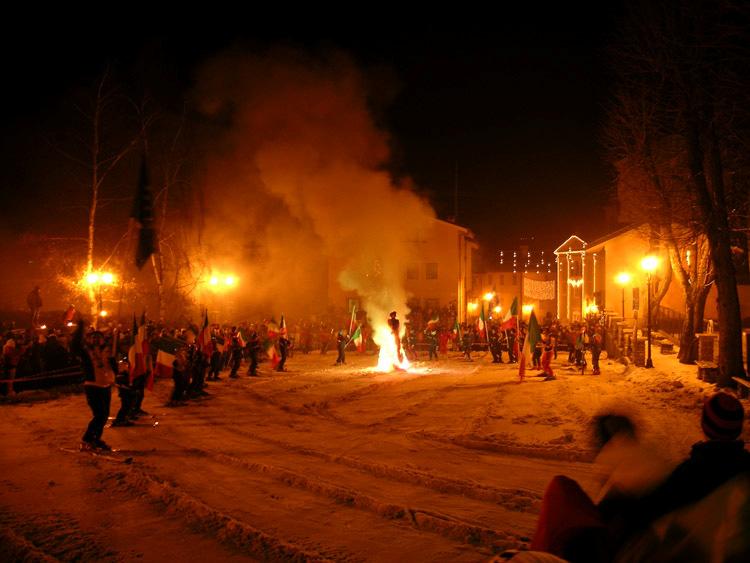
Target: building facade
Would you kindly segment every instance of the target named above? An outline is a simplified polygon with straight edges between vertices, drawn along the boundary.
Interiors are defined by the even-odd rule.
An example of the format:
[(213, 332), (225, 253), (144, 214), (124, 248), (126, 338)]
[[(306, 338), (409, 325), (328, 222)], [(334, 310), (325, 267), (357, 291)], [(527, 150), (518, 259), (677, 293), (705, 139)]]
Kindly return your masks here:
[[(450, 308), (455, 310), (460, 323), (465, 321), (467, 299), (472, 280), (473, 251), (478, 248), (470, 229), (436, 218), (429, 228), (412, 239), (403, 241), (404, 251), (398, 259), (397, 267), (401, 272), (403, 287), (406, 291), (410, 305), (426, 309), (437, 309)], [(328, 303), (331, 308), (350, 310), (355, 303), (360, 310), (363, 304), (356, 292), (343, 290), (338, 280), (339, 268), (334, 264), (329, 264), (328, 294)]]
[[(653, 296), (661, 283), (666, 283), (669, 257), (665, 249), (653, 244), (636, 228), (628, 227), (589, 243), (575, 235), (571, 236), (555, 250), (557, 261), (557, 316), (564, 322), (574, 322), (583, 318), (595, 307), (638, 322), (646, 312), (649, 278)], [(679, 320), (685, 313), (684, 293), (676, 280), (672, 279), (660, 304), (660, 312), (663, 316)], [(740, 275), (738, 288), (743, 318), (750, 317), (750, 285), (743, 283)], [(718, 319), (715, 285), (708, 295), (704, 315), (706, 319)], [(657, 257), (656, 269), (650, 274), (642, 270), (641, 263), (646, 254)]]

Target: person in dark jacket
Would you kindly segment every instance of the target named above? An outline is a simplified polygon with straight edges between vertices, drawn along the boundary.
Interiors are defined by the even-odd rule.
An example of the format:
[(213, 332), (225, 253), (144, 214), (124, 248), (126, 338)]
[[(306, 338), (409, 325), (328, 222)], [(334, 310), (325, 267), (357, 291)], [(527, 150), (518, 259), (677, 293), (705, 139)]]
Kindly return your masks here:
[(337, 344), (338, 356), (336, 361), (336, 365), (342, 365), (346, 363), (345, 358), (345, 349), (348, 342), (348, 337), (344, 331), (345, 330), (340, 330), (337, 335)]
[(259, 356), (261, 349), (261, 344), (260, 339), (256, 330), (251, 330), (247, 345), (246, 345), (250, 361), (250, 365), (248, 369), (248, 376), (257, 376), (257, 370), (259, 363)]
[(679, 464), (664, 482), (651, 493), (639, 501), (636, 519), (640, 522), (652, 521), (665, 514), (698, 501), (721, 485), (740, 473), (750, 472), (750, 452), (746, 451), (744, 441), (739, 440), (744, 418), (744, 410), (740, 401), (728, 393), (718, 392), (706, 401), (703, 408), (701, 420), (702, 429), (707, 440), (693, 444), (689, 458)]
[(280, 372), (286, 371), (285, 368), (285, 362), (287, 358), (290, 346), (290, 342), (284, 335), (280, 335), (278, 341), (278, 347), (280, 356), (280, 360), (276, 370)]

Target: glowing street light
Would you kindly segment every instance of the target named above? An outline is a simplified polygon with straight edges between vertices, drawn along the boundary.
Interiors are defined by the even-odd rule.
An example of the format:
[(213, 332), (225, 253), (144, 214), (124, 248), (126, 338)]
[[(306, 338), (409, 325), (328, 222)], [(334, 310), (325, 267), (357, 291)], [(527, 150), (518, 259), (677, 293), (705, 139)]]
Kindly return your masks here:
[(231, 286), (235, 285), (236, 281), (236, 279), (234, 276), (230, 275), (226, 277), (224, 281), (226, 286)]
[(622, 314), (623, 320), (625, 317), (625, 287), (630, 283), (631, 279), (630, 273), (623, 271), (618, 274), (615, 279), (618, 285), (620, 285), (622, 289)]
[(476, 312), (476, 311), (478, 308), (478, 304), (475, 302), (469, 302), (467, 305), (467, 309), (471, 312)]
[(648, 255), (641, 260), (641, 268), (647, 273), (647, 335), (647, 357), (645, 367), (648, 368), (654, 368), (651, 353), (651, 308), (650, 304), (651, 298), (651, 278), (653, 273), (656, 269), (658, 267), (659, 261), (657, 257), (652, 255)]
[(115, 275), (111, 272), (91, 272), (86, 275), (85, 279), (85, 283), (91, 286), (112, 285), (115, 281)]
[(502, 309), (500, 305), (494, 307), (493, 312), (497, 315), (499, 315), (500, 314)]
[(213, 286), (217, 286), (219, 283), (219, 278), (216, 276), (211, 276), (211, 278), (209, 280), (209, 284)]
[(529, 316), (535, 306), (528, 304), (522, 306), (522, 312), (524, 316)]
[(487, 292), (483, 297), (484, 300), (488, 302), (492, 301), (494, 298), (495, 294), (492, 292)]
[(103, 318), (107, 316), (107, 312), (103, 310), (103, 286), (113, 285), (116, 281), (116, 277), (114, 273), (107, 271), (103, 272), (99, 271), (98, 272), (90, 271), (83, 279), (83, 284), (89, 286), (90, 294), (93, 298), (95, 294), (97, 305), (97, 314), (94, 321), (95, 326), (97, 325), (96, 320), (99, 316)]

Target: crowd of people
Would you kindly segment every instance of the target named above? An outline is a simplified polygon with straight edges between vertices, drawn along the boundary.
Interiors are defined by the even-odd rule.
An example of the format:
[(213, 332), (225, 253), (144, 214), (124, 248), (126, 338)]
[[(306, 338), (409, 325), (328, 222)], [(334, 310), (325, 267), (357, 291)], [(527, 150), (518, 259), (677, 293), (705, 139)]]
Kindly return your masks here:
[[(706, 440), (695, 445), (688, 458), (667, 476), (655, 477), (654, 465), (638, 444), (636, 430), (629, 418), (610, 414), (595, 419), (601, 458), (611, 469), (599, 496), (591, 499), (574, 480), (559, 475), (552, 479), (545, 494), (537, 527), (530, 548), (573, 561), (611, 561), (623, 555), (644, 558), (678, 554), (711, 557), (717, 553), (750, 554), (750, 542), (742, 532), (750, 522), (743, 510), (750, 506), (750, 456), (740, 438), (745, 413), (741, 404), (734, 396), (720, 392), (705, 402), (700, 421)], [(288, 327), (283, 318), (228, 326), (188, 323), (184, 328), (172, 328), (142, 319), (140, 325), (89, 327), (84, 320), (51, 329), (21, 330), (4, 325), (3, 368), (4, 380), (78, 366), (83, 375), (83, 388), (92, 416), (81, 438), (81, 449), (106, 452), (112, 448), (102, 439), (116, 389), (121, 403), (111, 427), (130, 426), (148, 413), (142, 409), (145, 393), (153, 384), (155, 375), (171, 375), (174, 384), (166, 406), (179, 407), (207, 395), (207, 382), (243, 377), (257, 377), (260, 365), (266, 361), (270, 369), (281, 372), (295, 349), (301, 353), (337, 351), (335, 365), (345, 365), (347, 347), (355, 347), (362, 354), (377, 350), (365, 315), (298, 322)], [(600, 374), (599, 359), (604, 343), (603, 319), (597, 315), (567, 326), (549, 317), (538, 327), (517, 320), (512, 325), (497, 321), (458, 324), (449, 310), (426, 310), (407, 314), (403, 328), (394, 310), (387, 320), (398, 350), (411, 359), (435, 360), (451, 352), (460, 352), (463, 359), (473, 362), (472, 352), (488, 352), (492, 363), (520, 363), (525, 340), (535, 334), (530, 367), (540, 370), (546, 381), (556, 379), (551, 362), (567, 351), (566, 364), (585, 370), (590, 356), (592, 375)], [(728, 516), (741, 519), (716, 532), (721, 538), (708, 540), (693, 516), (667, 521), (670, 537), (662, 536), (654, 526), (668, 514), (686, 512), (704, 505), (712, 509), (734, 503), (736, 510)]]

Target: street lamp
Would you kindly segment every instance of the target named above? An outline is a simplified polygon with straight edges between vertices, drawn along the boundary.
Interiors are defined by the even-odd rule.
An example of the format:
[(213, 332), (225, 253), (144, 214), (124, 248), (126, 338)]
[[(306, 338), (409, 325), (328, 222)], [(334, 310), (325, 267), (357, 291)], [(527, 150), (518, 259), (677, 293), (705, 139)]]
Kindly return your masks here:
[(622, 287), (622, 316), (625, 320), (625, 287), (630, 283), (631, 279), (631, 275), (627, 272), (623, 271), (617, 275), (615, 279), (618, 284)]
[[(98, 327), (98, 317), (104, 317), (108, 314), (103, 308), (103, 286), (112, 286), (115, 282), (115, 274), (108, 272), (89, 272), (84, 279), (84, 284), (89, 286), (90, 290), (95, 293), (97, 304), (97, 313), (94, 319), (94, 326)], [(93, 297), (93, 293), (89, 294)]]
[(651, 277), (658, 265), (658, 258), (652, 255), (648, 255), (641, 260), (641, 267), (647, 274), (647, 351), (646, 368), (654, 368), (651, 355), (651, 308), (650, 304), (651, 296)]

